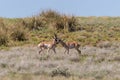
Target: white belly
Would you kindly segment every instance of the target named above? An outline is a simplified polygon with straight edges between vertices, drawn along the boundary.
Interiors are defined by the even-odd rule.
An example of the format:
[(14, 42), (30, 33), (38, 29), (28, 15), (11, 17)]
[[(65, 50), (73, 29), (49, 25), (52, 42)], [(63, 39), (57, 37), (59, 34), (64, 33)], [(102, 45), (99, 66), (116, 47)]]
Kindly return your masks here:
[(70, 49), (75, 48), (75, 46), (74, 45), (70, 45), (69, 48)]
[(45, 49), (46, 48), (50, 48), (52, 46), (49, 44), (44, 44)]

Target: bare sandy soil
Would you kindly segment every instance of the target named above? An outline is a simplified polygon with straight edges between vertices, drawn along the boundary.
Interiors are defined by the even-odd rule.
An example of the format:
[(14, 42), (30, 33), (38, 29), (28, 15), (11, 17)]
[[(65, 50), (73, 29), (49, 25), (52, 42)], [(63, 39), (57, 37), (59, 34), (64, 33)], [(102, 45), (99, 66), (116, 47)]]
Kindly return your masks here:
[(83, 53), (79, 56), (77, 52), (74, 49), (70, 50), (70, 54), (64, 54), (64, 48), (56, 48), (57, 52), (55, 55), (51, 50), (47, 55), (46, 51), (42, 52), (39, 56), (38, 52), (38, 48), (34, 46), (20, 47), (15, 47), (8, 50), (1, 50), (0, 53), (0, 78), (1, 78), (10, 74), (24, 74), (43, 75), (48, 75), (53, 77), (56, 76), (63, 76), (67, 77), (72, 76), (76, 76), (79, 78), (87, 78), (100, 79), (119, 80), (120, 78), (120, 47), (117, 43), (116, 45), (106, 46), (108, 47), (104, 46), (102, 48), (98, 47), (85, 46), (85, 47), (80, 48), (82, 52)]

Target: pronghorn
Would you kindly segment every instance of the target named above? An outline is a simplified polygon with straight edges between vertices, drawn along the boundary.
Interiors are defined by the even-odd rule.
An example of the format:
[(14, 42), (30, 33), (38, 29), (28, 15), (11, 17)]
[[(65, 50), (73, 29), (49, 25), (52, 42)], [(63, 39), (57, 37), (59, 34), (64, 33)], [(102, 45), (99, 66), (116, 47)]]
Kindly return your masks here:
[(51, 48), (54, 52), (55, 54), (56, 52), (55, 47), (56, 49), (56, 44), (58, 44), (57, 36), (54, 34), (53, 41), (47, 42), (42, 42), (38, 44), (38, 48), (40, 48), (39, 55), (43, 50), (47, 49), (47, 54), (50, 50)]
[(64, 52), (65, 54), (67, 50), (67, 54), (69, 54), (69, 49), (73, 49), (77, 50), (78, 53), (81, 54), (81, 50), (79, 50), (80, 44), (74, 41), (75, 42), (65, 42), (59, 38), (56, 37), (59, 43), (65, 48), (65, 52)]

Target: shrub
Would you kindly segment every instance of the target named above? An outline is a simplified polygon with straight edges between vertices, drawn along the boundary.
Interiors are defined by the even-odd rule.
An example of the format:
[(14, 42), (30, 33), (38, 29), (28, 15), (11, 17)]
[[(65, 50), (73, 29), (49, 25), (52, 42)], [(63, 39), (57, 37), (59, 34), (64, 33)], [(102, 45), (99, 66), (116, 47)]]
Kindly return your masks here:
[(69, 77), (70, 75), (69, 70), (68, 72), (68, 68), (57, 68), (53, 70), (51, 74), (52, 77), (60, 75), (62, 76)]
[(0, 29), (1, 34), (0, 32), (0, 46), (2, 46), (2, 45), (6, 46), (8, 42), (8, 36), (7, 36), (5, 31), (1, 30)]
[(19, 41), (24, 41), (28, 39), (28, 37), (27, 30), (25, 28), (21, 27), (15, 27), (12, 32), (11, 35), (12, 39), (16, 41), (16, 40)]
[(67, 18), (68, 30), (70, 32), (76, 31), (76, 28), (78, 24), (77, 19), (73, 16), (71, 17), (69, 17)]
[(61, 18), (61, 16), (58, 12), (51, 10), (46, 10), (48, 11), (43, 11), (40, 15), (40, 16), (42, 19), (44, 23), (44, 26), (50, 28), (57, 30), (65, 29), (63, 27), (63, 22)]
[(61, 15), (57, 12), (52, 10), (46, 10), (48, 11), (44, 11), (39, 15), (42, 17), (47, 18), (45, 19), (50, 19), (59, 18), (60, 16)]
[(62, 31), (62, 30), (66, 32), (72, 32), (77, 30), (78, 23), (78, 19), (76, 17), (72, 16), (70, 16), (62, 15), (55, 11), (51, 10), (49, 10), (41, 12), (39, 15), (34, 16), (31, 18), (25, 18), (22, 23), (24, 25), (31, 30), (42, 30), (44, 26), (45, 27), (48, 27), (46, 28), (51, 29), (51, 27), (53, 31), (53, 29), (58, 31)]
[(77, 26), (78, 24), (77, 19), (73, 16), (61, 16), (60, 18), (55, 20), (53, 24), (54, 28), (57, 30), (64, 30), (66, 32), (72, 32), (77, 30)]
[(55, 30), (60, 30), (58, 31), (64, 30), (64, 25), (65, 27), (64, 22), (62, 19), (60, 19), (55, 21), (54, 20), (53, 27)]
[(43, 19), (39, 16), (34, 16), (34, 17), (26, 19), (25, 18), (23, 22), (25, 26), (26, 27), (31, 30), (39, 30), (43, 27), (45, 26), (44, 23)]

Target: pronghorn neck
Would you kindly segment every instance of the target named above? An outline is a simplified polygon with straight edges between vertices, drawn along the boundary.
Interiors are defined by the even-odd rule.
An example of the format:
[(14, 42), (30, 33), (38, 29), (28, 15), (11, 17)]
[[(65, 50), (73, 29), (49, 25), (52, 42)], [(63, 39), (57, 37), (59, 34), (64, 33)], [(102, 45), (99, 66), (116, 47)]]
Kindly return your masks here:
[(55, 39), (51, 42), (55, 45), (57, 44), (57, 41)]
[(60, 40), (61, 45), (66, 48), (68, 48), (68, 47), (64, 41)]

